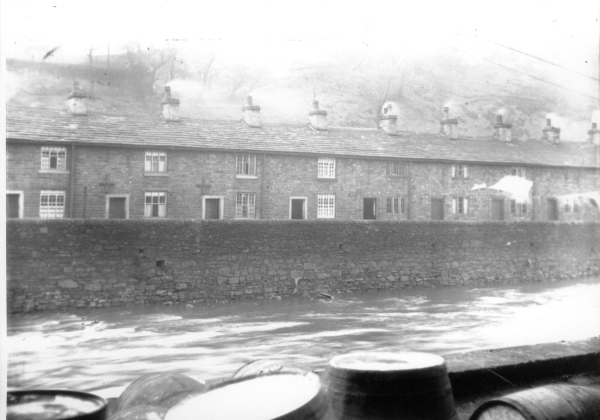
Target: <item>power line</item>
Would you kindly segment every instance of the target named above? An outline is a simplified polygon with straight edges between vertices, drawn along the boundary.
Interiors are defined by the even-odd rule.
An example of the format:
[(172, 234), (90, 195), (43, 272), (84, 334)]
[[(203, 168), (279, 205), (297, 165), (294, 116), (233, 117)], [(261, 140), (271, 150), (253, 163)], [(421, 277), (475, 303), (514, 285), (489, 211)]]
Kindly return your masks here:
[(472, 54), (454, 47), (441, 43), (440, 44), (446, 47), (460, 52), (480, 59), (482, 60), (501, 67), (507, 70), (512, 71), (517, 73), (531, 78), (554, 86), (586, 97), (598, 101), (600, 98), (588, 95), (554, 83), (548, 81), (526, 73), (517, 70), (510, 67), (505, 66), (501, 64), (488, 59), (483, 58), (474, 54)]
[(596, 81), (600, 81), (598, 78), (581, 73), (577, 71), (560, 65), (549, 61), (539, 57), (533, 55), (502, 44), (488, 39), (475, 34), (470, 33), (469, 35), (476, 37), (510, 50), (527, 56), (543, 62), (557, 67), (574, 73), (593, 80)]

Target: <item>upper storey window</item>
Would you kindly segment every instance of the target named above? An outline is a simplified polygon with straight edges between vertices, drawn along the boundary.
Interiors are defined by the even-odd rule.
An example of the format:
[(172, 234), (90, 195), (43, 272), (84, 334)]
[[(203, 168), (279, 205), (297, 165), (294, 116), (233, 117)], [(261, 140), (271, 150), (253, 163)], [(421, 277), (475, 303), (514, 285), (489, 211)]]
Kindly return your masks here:
[(165, 152), (147, 151), (145, 155), (145, 173), (167, 173), (167, 155)]
[(331, 158), (318, 158), (318, 178), (327, 178), (331, 179), (335, 178), (335, 159)]
[(466, 165), (452, 165), (452, 177), (455, 178), (467, 178), (468, 176), (468, 169)]
[(66, 171), (66, 159), (67, 153), (66, 148), (60, 147), (42, 147), (41, 154), (41, 170), (54, 171)]
[(523, 178), (526, 178), (526, 168), (524, 167), (518, 166), (520, 167), (514, 167), (512, 170), (512, 175), (515, 176)]
[(256, 177), (256, 155), (252, 154), (236, 154), (236, 176), (241, 178), (246, 177)]
[(406, 162), (396, 161), (392, 161), (394, 162), (390, 162), (390, 175), (392, 176), (403, 177), (407, 177), (408, 175), (408, 165)]

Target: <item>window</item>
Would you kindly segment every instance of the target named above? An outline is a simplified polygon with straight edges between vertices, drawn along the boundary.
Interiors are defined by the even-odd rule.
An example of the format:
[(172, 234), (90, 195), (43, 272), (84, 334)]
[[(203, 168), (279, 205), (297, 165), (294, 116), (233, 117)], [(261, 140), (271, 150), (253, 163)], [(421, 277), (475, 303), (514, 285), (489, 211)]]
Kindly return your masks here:
[(240, 218), (251, 219), (255, 218), (255, 193), (236, 193), (236, 218)]
[(40, 218), (64, 218), (65, 196), (65, 191), (41, 191), (40, 198)]
[(318, 201), (317, 218), (335, 218), (335, 194), (318, 194)]
[(457, 197), (453, 198), (453, 212), (456, 214), (467, 214), (468, 208), (468, 199), (465, 197)]
[(167, 173), (167, 155), (163, 152), (159, 152), (147, 151), (145, 155), (145, 172), (150, 173)]
[(395, 161), (390, 163), (390, 175), (394, 176), (407, 177), (408, 175), (408, 163), (404, 162)]
[(571, 211), (571, 205), (568, 203), (566, 203), (564, 207), (564, 212), (566, 213), (570, 213)]
[(252, 177), (256, 176), (256, 155), (250, 154), (236, 154), (236, 177), (252, 176)]
[(452, 177), (455, 178), (467, 178), (468, 176), (468, 170), (466, 165), (452, 165)]
[(523, 203), (518, 202), (515, 200), (511, 200), (511, 213), (514, 214), (526, 214), (527, 212), (527, 204), (523, 202)]
[(576, 177), (575, 176), (575, 171), (572, 169), (566, 169), (563, 174), (565, 182), (566, 181), (574, 181)]
[(58, 147), (42, 147), (41, 158), (41, 170), (66, 171), (66, 148)]
[(166, 217), (166, 204), (167, 192), (145, 192), (145, 208), (144, 217)]
[(386, 203), (386, 207), (387, 213), (392, 214), (404, 214), (406, 206), (405, 197), (387, 197)]
[(335, 178), (335, 159), (331, 158), (318, 158), (318, 178)]
[(576, 203), (574, 203), (573, 208), (573, 212), (575, 213), (579, 213), (580, 211), (580, 206)]
[(511, 175), (523, 178), (526, 178), (526, 168), (524, 167), (514, 167), (511, 172)]

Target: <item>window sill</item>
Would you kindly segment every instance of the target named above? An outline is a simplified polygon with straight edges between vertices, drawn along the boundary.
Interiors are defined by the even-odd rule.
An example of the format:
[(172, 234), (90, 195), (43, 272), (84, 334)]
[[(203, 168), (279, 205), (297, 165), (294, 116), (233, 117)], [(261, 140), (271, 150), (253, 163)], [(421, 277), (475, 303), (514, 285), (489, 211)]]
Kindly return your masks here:
[(258, 179), (258, 176), (254, 175), (236, 175), (236, 179)]
[(451, 179), (455, 181), (462, 180), (468, 180), (471, 178), (469, 177), (451, 177)]
[(144, 176), (155, 177), (169, 177), (169, 174), (167, 173), (162, 173), (146, 172), (145, 171)]
[(326, 182), (337, 182), (339, 181), (335, 178), (317, 178), (317, 181)]
[(70, 171), (68, 170), (60, 170), (46, 169), (42, 169), (38, 171), (38, 173), (55, 174), (70, 174)]

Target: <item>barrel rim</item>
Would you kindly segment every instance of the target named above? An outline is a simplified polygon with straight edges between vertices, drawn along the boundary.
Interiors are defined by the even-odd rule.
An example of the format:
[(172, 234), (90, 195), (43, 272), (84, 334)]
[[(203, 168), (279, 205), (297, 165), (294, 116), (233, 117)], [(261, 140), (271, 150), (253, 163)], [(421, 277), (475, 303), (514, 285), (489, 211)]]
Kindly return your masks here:
[(60, 417), (53, 420), (63, 420), (67, 419), (72, 420), (91, 420), (100, 418), (101, 415), (107, 413), (108, 401), (104, 398), (92, 393), (87, 392), (59, 389), (20, 389), (18, 390), (9, 391), (6, 393), (7, 401), (7, 410), (10, 405), (8, 402), (9, 395), (33, 395), (37, 394), (42, 395), (63, 395), (80, 398), (88, 400), (93, 400), (100, 404), (98, 408), (92, 411), (71, 417)]
[[(445, 367), (445, 360), (440, 356), (432, 353), (422, 352), (354, 352), (349, 354), (339, 355), (334, 357), (330, 360), (329, 367), (333, 369), (362, 372), (375, 371), (379, 372), (398, 371), (402, 371), (406, 372), (424, 370), (432, 368), (438, 368)], [(400, 357), (408, 358), (413, 357), (423, 358), (425, 362), (430, 361), (433, 363), (421, 363), (415, 366), (407, 366), (405, 369), (399, 366), (393, 369), (389, 369), (370, 367), (364, 369), (345, 366), (340, 364), (342, 360), (366, 356), (371, 357), (376, 356), (382, 359), (397, 359), (400, 363), (404, 362), (408, 364), (405, 360), (400, 360)], [(372, 361), (377, 363), (377, 360)]]

